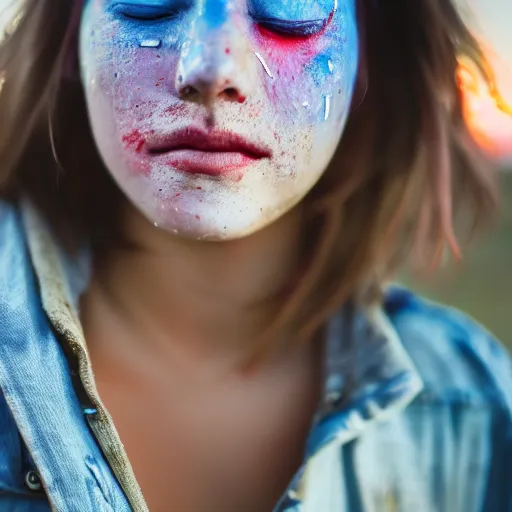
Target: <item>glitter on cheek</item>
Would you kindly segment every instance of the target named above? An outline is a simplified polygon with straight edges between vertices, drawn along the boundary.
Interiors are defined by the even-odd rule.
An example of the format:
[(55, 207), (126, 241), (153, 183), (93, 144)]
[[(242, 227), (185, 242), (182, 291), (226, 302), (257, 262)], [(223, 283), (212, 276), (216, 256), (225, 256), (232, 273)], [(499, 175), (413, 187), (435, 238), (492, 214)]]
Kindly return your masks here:
[(265, 71), (270, 78), (274, 79), (274, 76), (267, 64), (265, 60), (262, 55), (258, 52), (254, 52), (255, 55), (262, 65)]
[[(321, 108), (322, 95), (318, 85), (309, 70), (310, 65), (312, 61), (324, 45), (317, 39), (305, 39), (286, 41), (275, 48), (273, 35), (270, 43), (266, 40), (259, 40), (262, 51), (256, 53), (271, 81), (266, 83), (268, 95), (277, 112), (280, 112), (282, 117), (287, 118), (295, 123), (310, 123), (315, 121)], [(268, 56), (265, 61), (263, 55)]]
[(313, 123), (320, 122), (323, 118), (324, 106), (324, 96), (332, 92), (322, 89), (321, 85), (325, 80), (325, 73), (319, 73), (317, 61), (323, 59), (322, 68), (331, 74), (329, 66), (335, 67), (333, 61), (329, 56), (333, 46), (333, 35), (336, 31), (333, 25), (334, 10), (324, 27), (319, 33), (307, 36), (284, 35), (260, 25), (255, 25), (254, 36), (257, 48), (256, 56), (262, 65), (267, 75), (274, 80), (265, 84), (270, 100), (282, 117), (288, 118), (291, 123)]
[(331, 109), (331, 105), (332, 95), (328, 95), (324, 96), (324, 121), (327, 121), (329, 118)]
[(144, 39), (140, 42), (139, 46), (143, 48), (154, 48), (159, 49), (162, 45), (162, 41), (158, 39)]
[[(272, 70), (275, 80), (265, 84), (270, 100), (277, 111), (294, 123), (301, 122), (316, 124), (327, 122), (333, 116), (340, 117), (340, 111), (346, 110), (350, 101), (353, 83), (357, 69), (357, 33), (356, 20), (348, 3), (333, 11), (325, 27), (318, 33), (312, 36), (300, 37), (282, 35), (260, 26), (255, 27), (255, 39), (258, 46), (259, 54), (268, 68)], [(344, 97), (343, 101), (333, 101), (335, 95)]]

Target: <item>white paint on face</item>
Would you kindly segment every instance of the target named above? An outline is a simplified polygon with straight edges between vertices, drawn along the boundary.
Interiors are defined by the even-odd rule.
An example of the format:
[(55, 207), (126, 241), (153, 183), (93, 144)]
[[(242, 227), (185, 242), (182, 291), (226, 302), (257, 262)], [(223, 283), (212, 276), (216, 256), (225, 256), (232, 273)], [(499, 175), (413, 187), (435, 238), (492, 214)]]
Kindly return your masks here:
[(94, 137), (107, 168), (128, 198), (153, 223), (170, 232), (197, 238), (233, 239), (252, 233), (268, 225), (300, 202), (322, 175), (333, 155), (341, 136), (351, 101), (357, 66), (358, 50), (354, 0), (340, 0), (336, 8), (335, 0), (314, 0), (304, 4), (288, 0), (89, 0), (83, 10), (80, 44), (82, 76)]

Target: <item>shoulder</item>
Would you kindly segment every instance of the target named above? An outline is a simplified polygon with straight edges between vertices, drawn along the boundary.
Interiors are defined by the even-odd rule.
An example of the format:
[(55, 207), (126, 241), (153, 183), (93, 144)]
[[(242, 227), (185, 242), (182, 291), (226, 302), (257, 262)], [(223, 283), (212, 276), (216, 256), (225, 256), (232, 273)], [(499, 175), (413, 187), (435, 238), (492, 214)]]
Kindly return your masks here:
[(0, 199), (0, 299), (5, 298), (13, 284), (16, 284), (17, 272), (26, 262), (25, 235), (20, 209), (16, 206), (10, 203)]
[(423, 380), (425, 387), (422, 397), (435, 401), (465, 403), (500, 406), (512, 413), (512, 365), (509, 353), (489, 332), (468, 316), (455, 309), (440, 305), (417, 296), (409, 290), (393, 285), (387, 290), (384, 307), (386, 314), (398, 333), (404, 347), (415, 364)]
[(0, 200), (0, 251), (4, 252), (10, 248), (12, 243), (22, 235), (23, 230), (19, 208), (13, 204), (1, 199)]
[(0, 226), (10, 221), (18, 214), (19, 208), (14, 204), (4, 199), (0, 199)]

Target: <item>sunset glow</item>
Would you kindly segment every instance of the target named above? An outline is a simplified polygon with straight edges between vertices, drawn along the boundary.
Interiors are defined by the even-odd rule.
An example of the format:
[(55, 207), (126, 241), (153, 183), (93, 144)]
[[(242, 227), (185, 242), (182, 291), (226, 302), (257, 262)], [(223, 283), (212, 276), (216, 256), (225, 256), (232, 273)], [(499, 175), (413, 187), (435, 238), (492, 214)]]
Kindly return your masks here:
[(490, 156), (504, 162), (512, 162), (512, 69), (496, 58), (490, 58), (490, 62), (496, 75), (495, 83), (491, 83), (489, 88), (475, 70), (468, 63), (460, 62), (459, 75), (460, 86), (464, 92), (464, 114), (474, 138), (485, 150)]

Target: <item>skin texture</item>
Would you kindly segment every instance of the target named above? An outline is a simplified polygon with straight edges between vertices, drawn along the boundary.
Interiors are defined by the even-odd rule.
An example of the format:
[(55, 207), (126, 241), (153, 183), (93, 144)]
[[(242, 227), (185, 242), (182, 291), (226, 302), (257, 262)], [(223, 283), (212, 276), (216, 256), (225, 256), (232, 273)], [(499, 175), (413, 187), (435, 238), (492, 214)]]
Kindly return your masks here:
[[(132, 0), (122, 5), (111, 0), (91, 0), (85, 5), (81, 28), (80, 62), (94, 136), (107, 168), (132, 204), (123, 204), (119, 229), (133, 244), (110, 248), (93, 269), (92, 282), (81, 298), (80, 316), (100, 396), (111, 414), (150, 510), (211, 511), (271, 510), (301, 463), (305, 442), (322, 388), (321, 343), (296, 344), (292, 333), (284, 333), (270, 355), (248, 374), (246, 363), (282, 304), (277, 298), (293, 283), (300, 267), (299, 248), (303, 227), (299, 208), (294, 208), (322, 175), (338, 144), (349, 109), (359, 53), (353, 1), (308, 0)], [(209, 139), (220, 141), (228, 130), (258, 146), (260, 157), (252, 160), (245, 154), (210, 151)], [(151, 152), (181, 128), (204, 148), (186, 149)]]
[[(354, 0), (314, 0), (307, 2), (285, 0), (89, 0), (84, 8), (81, 26), (80, 60), (91, 122), (96, 142), (107, 168), (130, 201), (151, 223), (182, 237), (204, 240), (232, 240), (257, 232), (289, 211), (300, 202), (321, 176), (335, 152), (348, 114), (357, 70), (358, 47)], [(160, 151), (168, 138), (181, 129), (200, 136), (199, 145), (210, 137), (224, 140), (226, 132), (234, 133), (257, 149), (257, 155), (183, 148), (179, 151)], [(212, 166), (223, 171), (213, 174), (206, 169)], [(204, 173), (201, 167), (206, 152)]]

